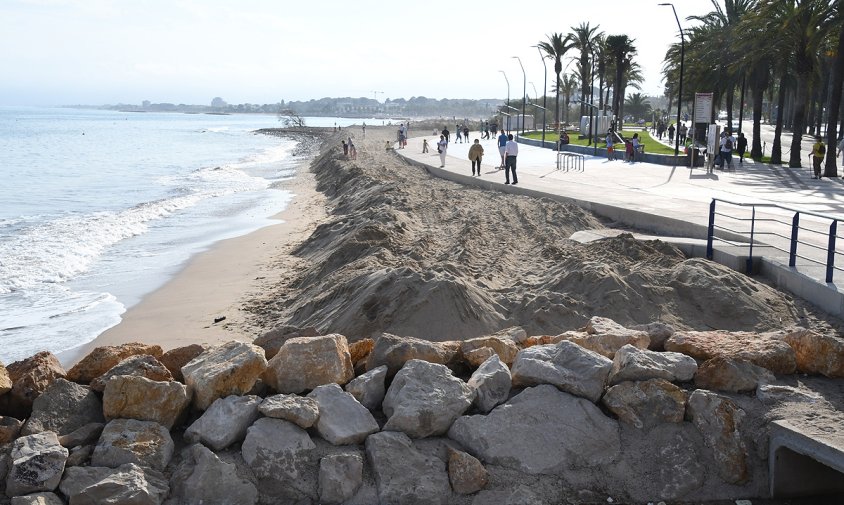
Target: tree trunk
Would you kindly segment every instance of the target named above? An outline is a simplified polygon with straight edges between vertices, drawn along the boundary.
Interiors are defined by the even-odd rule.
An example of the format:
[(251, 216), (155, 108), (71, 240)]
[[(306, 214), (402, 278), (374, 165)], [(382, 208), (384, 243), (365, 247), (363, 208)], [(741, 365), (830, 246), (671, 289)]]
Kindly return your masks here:
[(809, 91), (808, 104), (807, 102), (808, 108), (806, 118), (806, 125), (807, 133), (813, 136), (816, 135), (815, 126), (816, 108), (818, 96), (817, 87), (817, 85), (810, 86), (811, 90)]
[(733, 126), (733, 116), (734, 94), (734, 86), (730, 85), (726, 92), (726, 98), (727, 120), (727, 126), (726, 128), (732, 132)]
[(560, 73), (556, 73), (557, 79), (556, 83), (557, 83), (556, 91), (555, 108), (555, 121), (559, 132), (560, 127), (560, 110), (559, 106), (560, 92)]
[(789, 164), (789, 168), (801, 168), (801, 150), (802, 138), (805, 126), (806, 107), (808, 98), (808, 75), (797, 74), (797, 84), (794, 99), (794, 106), (791, 150)]
[(837, 159), (838, 125), (839, 117), (841, 117), (841, 110), (844, 105), (842, 101), (842, 86), (844, 86), (844, 24), (842, 24), (840, 31), (836, 57), (833, 62), (831, 73), (831, 84), (829, 108), (829, 114), (827, 126), (827, 153), (824, 171), (824, 177), (837, 177)]
[(772, 145), (771, 158), (771, 164), (782, 164), (781, 149), (781, 137), (784, 123), (786, 94), (786, 78), (784, 73), (780, 80), (778, 95), (777, 115), (774, 140)]
[(760, 160), (762, 157), (761, 134), (761, 123), (763, 103), (763, 88), (752, 89), (753, 97), (753, 119), (752, 136), (753, 138), (750, 157), (755, 160)]

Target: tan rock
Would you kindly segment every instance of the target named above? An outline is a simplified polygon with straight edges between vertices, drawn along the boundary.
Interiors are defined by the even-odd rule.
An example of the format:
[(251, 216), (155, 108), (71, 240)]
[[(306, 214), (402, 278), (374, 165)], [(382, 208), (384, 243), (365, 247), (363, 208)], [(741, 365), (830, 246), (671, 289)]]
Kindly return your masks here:
[(136, 355), (126, 359), (100, 376), (92, 380), (90, 384), (91, 389), (95, 391), (102, 392), (109, 379), (116, 376), (128, 375), (142, 377), (155, 381), (170, 381), (174, 379), (169, 371), (161, 362), (151, 355)]
[(207, 409), (214, 400), (232, 395), (243, 395), (249, 392), (267, 368), (267, 362), (262, 348), (249, 343), (235, 341), (207, 349), (187, 364), (182, 369), (186, 384), (193, 393), (194, 403), (201, 410)]
[(737, 360), (722, 356), (717, 356), (700, 365), (695, 376), (695, 384), (697, 388), (717, 391), (736, 392), (754, 391), (760, 383), (769, 383), (775, 381), (775, 376), (768, 370), (747, 361)]
[(844, 339), (827, 335), (822, 335), (807, 329), (801, 329), (784, 334), (783, 340), (795, 351), (798, 372), (813, 374), (820, 374), (832, 378), (844, 378)]
[(0, 396), (6, 393), (12, 389), (12, 381), (6, 368), (2, 362), (0, 362)]
[[(594, 317), (586, 327), (587, 331), (576, 335), (566, 334), (566, 339), (592, 351), (612, 359), (620, 348), (626, 345), (632, 345), (641, 349), (647, 349), (650, 343), (650, 338), (646, 332), (627, 329), (605, 318)], [(592, 323), (596, 320), (601, 320), (600, 324)]]
[(266, 359), (269, 360), (275, 356), (286, 341), (293, 338), (308, 337), (315, 337), (319, 335), (315, 327), (300, 328), (293, 326), (280, 326), (256, 338), (252, 343), (264, 349)]
[(354, 376), (349, 348), (345, 337), (338, 334), (325, 335), (327, 336), (294, 338), (287, 341), (267, 365), (266, 382), (280, 393), (300, 393), (307, 390), (311, 390), (318, 386), (333, 383), (343, 385), (350, 381)]
[(641, 429), (649, 429), (663, 423), (679, 423), (683, 422), (687, 397), (682, 389), (663, 379), (652, 379), (644, 381), (623, 382), (608, 389), (602, 398), (602, 403), (622, 421)]
[(795, 352), (782, 338), (782, 334), (774, 333), (738, 332), (714, 331), (677, 331), (665, 343), (665, 350), (686, 354), (700, 361), (708, 360), (718, 356), (728, 357), (736, 360), (748, 361), (771, 371), (776, 374), (794, 374), (797, 367)]
[(361, 361), (367, 359), (374, 347), (374, 340), (370, 338), (365, 338), (349, 344), (349, 350), (351, 357), (352, 363), (355, 364)]
[(473, 367), (478, 367), (491, 357), (497, 355), (495, 351), (492, 347), (483, 347), (475, 349), (468, 352), (463, 353), (463, 357), (467, 364)]
[(184, 383), (184, 377), (182, 373), (181, 368), (203, 352), (208, 348), (206, 345), (198, 344), (191, 344), (191, 345), (175, 348), (164, 353), (159, 360), (170, 372), (174, 380)]
[(8, 443), (16, 439), (20, 432), (23, 422), (11, 416), (0, 416), (0, 445)]
[(465, 495), (471, 494), (479, 491), (485, 487), (488, 481), (488, 472), (478, 459), (462, 451), (459, 451), (449, 447), (448, 450), (449, 457), (448, 462), (448, 467), (449, 481), (454, 492)]
[(745, 415), (744, 411), (729, 398), (704, 390), (695, 390), (689, 397), (687, 409), (687, 416), (697, 428), (703, 437), (706, 444), (712, 451), (716, 464), (715, 470), (723, 481), (733, 484), (740, 484), (747, 481), (749, 476), (747, 460), (747, 449), (739, 431), (740, 425)]
[(461, 343), (461, 351), (465, 359), (471, 363), (475, 368), (492, 355), (488, 354), (481, 359), (479, 354), (474, 362), (469, 359), (469, 356), (473, 351), (484, 348), (490, 348), (497, 354), (502, 362), (510, 366), (514, 361), (519, 349), (515, 342), (511, 339), (497, 336), (484, 337), (474, 338), (466, 340)]
[(106, 372), (128, 357), (137, 355), (148, 354), (158, 358), (164, 353), (159, 345), (150, 345), (134, 342), (115, 346), (107, 346), (97, 347), (70, 369), (67, 374), (68, 380), (83, 384), (88, 384), (93, 380)]
[(112, 378), (107, 382), (103, 395), (103, 412), (107, 420), (122, 418), (156, 422), (170, 429), (182, 417), (190, 403), (190, 396), (186, 386), (176, 381), (153, 381), (143, 377), (133, 376), (117, 376)]
[(13, 384), (12, 388), (7, 394), (2, 396), (0, 403), (0, 410), (19, 418), (28, 417), (35, 399), (44, 391), (58, 378), (66, 377), (66, 372), (56, 357), (49, 352), (43, 351), (23, 360), (12, 363), (6, 368)]
[(458, 356), (460, 349), (459, 344), (446, 342), (435, 342), (409, 337), (401, 337), (387, 333), (384, 333), (376, 339), (373, 349), (368, 358), (366, 366), (367, 370), (372, 370), (385, 364), (388, 368), (387, 376), (391, 377), (397, 373), (408, 360), (417, 359), (431, 363), (447, 365), (452, 364)]

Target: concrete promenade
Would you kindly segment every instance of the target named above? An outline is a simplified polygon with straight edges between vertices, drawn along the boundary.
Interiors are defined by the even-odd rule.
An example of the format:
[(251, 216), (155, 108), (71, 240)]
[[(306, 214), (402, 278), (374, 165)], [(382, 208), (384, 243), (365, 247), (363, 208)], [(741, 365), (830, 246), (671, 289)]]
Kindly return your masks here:
[[(396, 151), (408, 159), (425, 166), (435, 175), (487, 189), (574, 202), (631, 229), (660, 236), (705, 239), (711, 200), (717, 198), (738, 202), (771, 203), (844, 218), (844, 182), (841, 178), (812, 180), (810, 160), (806, 159), (803, 168), (795, 169), (756, 163), (746, 159), (741, 166), (734, 156), (734, 170), (715, 170), (709, 173), (705, 168), (674, 167), (621, 161), (622, 153), (617, 151), (618, 161), (608, 161), (602, 149), (598, 149), (599, 156), (585, 156), (581, 167), (558, 170), (556, 166), (557, 152), (520, 143), (517, 167), (518, 186), (505, 185), (504, 171), (496, 169), (500, 162), (496, 139), (480, 140), (485, 152), (481, 177), (472, 177), (468, 151), (471, 143), (454, 143), (454, 133), (447, 152), (445, 168), (439, 171), (440, 160), (435, 148), (440, 135), (427, 134), (409, 139), (407, 148)], [(776, 282), (777, 275), (769, 271), (764, 274), (781, 286), (837, 315), (844, 315), (844, 298), (835, 283), (844, 283), (844, 272), (836, 271), (834, 283), (824, 283), (827, 237), (801, 231), (801, 240), (812, 245), (799, 245), (797, 269), (787, 268), (787, 254), (759, 244), (754, 249), (754, 257), (762, 255), (793, 279)], [(757, 226), (757, 240), (788, 250), (788, 240), (768, 233), (790, 234), (789, 226), (760, 221)], [(733, 222), (718, 216), (715, 223), (737, 231), (749, 231), (749, 222)], [(829, 223), (803, 215), (800, 224), (827, 231)], [(737, 213), (749, 217), (751, 211), (725, 205), (715, 206), (718, 211)], [(716, 247), (737, 256), (748, 255), (734, 247), (716, 243)], [(791, 222), (791, 212), (773, 211), (772, 216)], [(422, 154), (422, 139), (428, 139), (430, 153)], [(831, 291), (836, 292), (837, 300), (824, 303)], [(837, 247), (839, 253), (844, 252), (844, 242)], [(480, 135), (472, 131), (471, 142)], [(837, 265), (844, 267), (844, 255)], [(756, 218), (765, 216), (759, 211)]]

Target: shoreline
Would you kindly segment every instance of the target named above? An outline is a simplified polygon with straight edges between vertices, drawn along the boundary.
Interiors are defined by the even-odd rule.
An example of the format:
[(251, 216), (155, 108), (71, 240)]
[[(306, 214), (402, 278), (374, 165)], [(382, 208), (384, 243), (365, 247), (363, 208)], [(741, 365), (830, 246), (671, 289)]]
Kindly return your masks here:
[(247, 234), (217, 242), (193, 257), (161, 287), (150, 293), (124, 312), (119, 323), (101, 333), (90, 342), (57, 354), (63, 365), (70, 367), (96, 347), (117, 345), (135, 341), (159, 345), (165, 350), (196, 343), (215, 344), (233, 340), (251, 340), (259, 335), (249, 333), (250, 327), (243, 305), (285, 273), (272, 265), (307, 237), (325, 215), (325, 197), (317, 191), (315, 178), (310, 169), (314, 157), (310, 156), (298, 165), (294, 176), (279, 186), (294, 194), (288, 206), (270, 219), (278, 221)]

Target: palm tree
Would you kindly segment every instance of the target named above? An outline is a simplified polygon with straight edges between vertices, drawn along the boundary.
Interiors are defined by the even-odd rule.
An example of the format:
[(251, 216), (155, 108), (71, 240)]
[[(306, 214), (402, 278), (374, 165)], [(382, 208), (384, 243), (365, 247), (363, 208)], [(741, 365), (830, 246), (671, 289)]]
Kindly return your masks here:
[(625, 106), (627, 111), (636, 119), (640, 119), (648, 117), (650, 115), (652, 108), (647, 98), (640, 93), (631, 93), (625, 100)]
[(844, 12), (839, 12), (839, 25), (838, 44), (836, 49), (832, 72), (832, 90), (830, 98), (828, 123), (827, 132), (827, 151), (826, 162), (824, 172), (824, 177), (837, 177), (837, 158), (836, 154), (837, 136), (837, 129), (841, 105), (842, 93), (842, 87), (844, 84), (844, 51)]
[(626, 35), (608, 35), (605, 42), (607, 50), (613, 61), (615, 70), (615, 80), (613, 96), (613, 114), (616, 116), (620, 130), (623, 123), (621, 115), (621, 110), (624, 93), (624, 75), (631, 67), (632, 57), (636, 50), (632, 40)]
[(587, 93), (587, 89), (590, 77), (590, 51), (595, 48), (595, 39), (602, 34), (597, 31), (599, 26), (590, 27), (589, 21), (571, 28), (570, 38), (574, 47), (580, 51), (579, 61), (580, 65), (581, 95), (581, 116), (585, 115), (584, 110)]
[(572, 44), (570, 36), (559, 33), (554, 33), (547, 36), (548, 40), (539, 42), (538, 46), (545, 55), (546, 58), (554, 60), (554, 69), (556, 76), (555, 86), (556, 90), (555, 111), (555, 120), (559, 131), (560, 120), (559, 116), (560, 110), (559, 103), (561, 82), (560, 77), (562, 70), (562, 60), (567, 52), (572, 48)]

